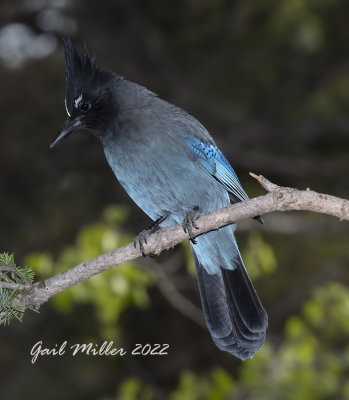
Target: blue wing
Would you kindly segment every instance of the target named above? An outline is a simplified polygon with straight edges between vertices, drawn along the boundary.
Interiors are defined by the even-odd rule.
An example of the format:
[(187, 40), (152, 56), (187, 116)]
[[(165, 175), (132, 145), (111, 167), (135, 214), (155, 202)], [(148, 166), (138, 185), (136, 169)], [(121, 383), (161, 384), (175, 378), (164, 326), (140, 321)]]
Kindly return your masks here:
[(226, 190), (238, 199), (242, 201), (249, 198), (243, 189), (235, 172), (225, 157), (215, 144), (208, 143), (204, 143), (197, 139), (191, 136), (185, 138), (191, 151), (197, 156), (197, 160), (199, 164), (218, 181), (223, 185)]

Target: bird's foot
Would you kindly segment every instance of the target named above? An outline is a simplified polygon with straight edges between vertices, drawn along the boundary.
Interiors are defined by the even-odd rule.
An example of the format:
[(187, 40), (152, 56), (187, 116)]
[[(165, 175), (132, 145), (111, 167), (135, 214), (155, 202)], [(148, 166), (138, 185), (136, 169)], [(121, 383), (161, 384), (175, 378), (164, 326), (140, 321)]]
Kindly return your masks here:
[(134, 246), (136, 249), (137, 245), (138, 245), (141, 252), (144, 258), (146, 255), (144, 249), (144, 245), (147, 244), (147, 240), (151, 234), (152, 233), (150, 229), (146, 229), (142, 231), (134, 238)]
[(188, 233), (190, 241), (194, 244), (198, 243), (195, 239), (196, 235), (193, 232), (193, 228), (198, 229), (199, 229), (195, 222), (198, 217), (199, 206), (194, 206), (191, 210), (187, 212), (182, 223), (182, 226), (185, 233)]
[[(165, 215), (160, 217), (155, 221), (147, 228), (139, 233), (135, 238), (133, 243), (135, 248), (138, 246), (144, 258), (146, 255), (144, 247), (147, 243), (147, 238), (148, 240), (149, 236), (160, 228), (159, 226), (168, 216), (168, 214)], [(152, 255), (150, 252), (148, 255)]]

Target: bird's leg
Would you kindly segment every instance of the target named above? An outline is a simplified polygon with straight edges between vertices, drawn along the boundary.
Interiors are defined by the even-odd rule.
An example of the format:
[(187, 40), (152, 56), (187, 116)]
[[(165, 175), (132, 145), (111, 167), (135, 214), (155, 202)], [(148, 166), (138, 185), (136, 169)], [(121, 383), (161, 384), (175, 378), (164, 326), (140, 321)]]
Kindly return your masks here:
[(196, 236), (193, 232), (193, 228), (198, 229), (199, 229), (195, 222), (198, 217), (199, 206), (194, 206), (191, 210), (187, 212), (182, 223), (182, 227), (183, 227), (185, 233), (189, 232), (188, 233), (190, 241), (194, 244), (198, 243), (195, 239)]
[(167, 213), (163, 216), (161, 216), (152, 223), (149, 227), (142, 231), (135, 237), (134, 242), (135, 249), (138, 243), (141, 252), (144, 258), (146, 255), (144, 249), (144, 244), (147, 244), (147, 240), (152, 233), (159, 229), (159, 225), (168, 217), (169, 213)]

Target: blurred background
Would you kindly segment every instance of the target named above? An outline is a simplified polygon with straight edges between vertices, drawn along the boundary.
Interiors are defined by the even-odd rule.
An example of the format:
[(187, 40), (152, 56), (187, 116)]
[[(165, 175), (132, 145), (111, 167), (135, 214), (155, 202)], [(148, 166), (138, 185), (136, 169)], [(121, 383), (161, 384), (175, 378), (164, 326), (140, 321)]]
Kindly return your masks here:
[[(1, 121), (0, 150), (0, 250), (14, 253), (17, 264), (33, 267), (38, 281), (54, 275), (92, 257), (127, 243), (151, 222), (126, 195), (108, 167), (98, 141), (85, 132), (75, 134), (53, 151), (49, 151), (49, 143), (64, 121), (65, 66), (60, 38), (62, 34), (70, 36), (81, 50), (85, 41), (102, 67), (143, 85), (197, 117), (209, 130), (238, 174), (245, 189), (251, 197), (263, 194), (263, 189), (248, 175), (249, 171), (264, 175), (277, 184), (322, 192), (349, 198), (349, 30), (348, 26), (349, 4), (346, 0), (285, 0), (281, 1), (235, 0), (121, 0), (109, 1), (77, 0), (2, 0), (0, 4), (0, 99)], [(196, 280), (188, 244), (183, 244), (157, 258), (140, 259), (108, 271), (58, 295), (42, 306), (39, 314), (27, 311), (22, 324), (15, 321), (0, 330), (0, 399), (13, 399), (180, 400), (267, 399), (349, 399), (349, 225), (332, 217), (302, 212), (267, 214), (263, 227), (251, 219), (239, 222), (237, 236), (246, 266), (269, 316), (269, 329), (266, 343), (253, 359), (243, 362), (218, 350), (214, 345), (203, 323)], [(31, 365), (30, 349), (40, 339), (49, 349), (66, 341), (70, 344), (110, 341), (128, 351), (127, 356), (44, 356)], [(168, 356), (129, 355), (136, 343), (169, 343)]]

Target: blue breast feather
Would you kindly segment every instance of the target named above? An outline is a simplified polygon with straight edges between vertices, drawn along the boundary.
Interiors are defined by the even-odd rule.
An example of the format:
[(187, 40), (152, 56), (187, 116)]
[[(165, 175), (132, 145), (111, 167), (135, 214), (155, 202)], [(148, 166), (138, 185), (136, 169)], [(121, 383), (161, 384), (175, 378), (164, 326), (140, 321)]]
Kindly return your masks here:
[(205, 143), (191, 136), (187, 136), (185, 139), (189, 147), (198, 158), (198, 163), (210, 174), (219, 181), (226, 190), (242, 201), (249, 198), (243, 189), (235, 172), (225, 157), (215, 144)]

